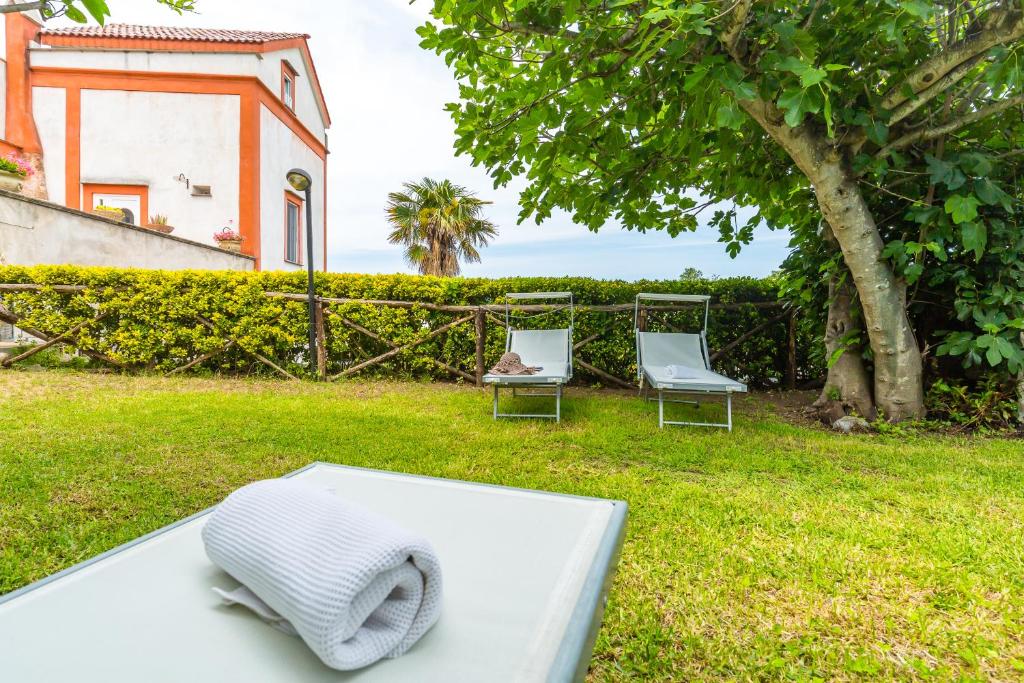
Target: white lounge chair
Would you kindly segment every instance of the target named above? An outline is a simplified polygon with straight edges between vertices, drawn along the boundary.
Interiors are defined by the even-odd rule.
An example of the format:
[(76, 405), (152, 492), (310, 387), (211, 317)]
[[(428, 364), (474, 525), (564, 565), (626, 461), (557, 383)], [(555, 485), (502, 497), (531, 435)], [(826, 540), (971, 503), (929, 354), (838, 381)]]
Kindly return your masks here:
[[(531, 293), (511, 293), (506, 296), (505, 312), (506, 334), (506, 352), (518, 353), (524, 365), (541, 368), (535, 375), (508, 375), (489, 373), (484, 376), (484, 382), (493, 386), (493, 411), (494, 419), (501, 417), (552, 418), (560, 423), (560, 405), (563, 389), (573, 375), (572, 349), (573, 343), (574, 307), (572, 294), (568, 292), (535, 292)], [(521, 304), (527, 301), (566, 301), (565, 306), (542, 312), (529, 317), (543, 316), (562, 310), (569, 310), (570, 324), (568, 328), (545, 330), (515, 328), (515, 319), (525, 317), (512, 312), (512, 301)], [(499, 388), (511, 388), (514, 397), (522, 390), (540, 390), (523, 394), (531, 396), (553, 396), (555, 400), (555, 413), (549, 414), (499, 413)]]
[[(747, 392), (746, 385), (712, 371), (706, 337), (710, 300), (709, 296), (699, 295), (648, 294), (641, 293), (636, 297), (635, 316), (636, 344), (638, 376), (641, 392), (645, 392), (645, 385), (657, 391), (659, 407), (659, 427), (666, 425), (682, 425), (732, 428), (732, 394)], [(639, 324), (641, 304), (643, 300), (673, 303), (696, 303), (705, 305), (704, 325), (699, 334), (685, 333), (640, 331)], [(700, 401), (695, 399), (704, 396), (725, 397), (726, 422), (690, 422), (664, 420), (664, 403), (688, 403), (699, 407)], [(686, 366), (688, 377), (682, 378), (673, 376), (669, 366)], [(691, 400), (666, 399), (666, 396), (690, 396)]]
[(328, 669), (300, 639), (284, 634), (242, 609), (225, 607), (211, 587), (231, 590), (239, 584), (206, 558), (200, 533), (212, 508), (0, 598), (0, 680), (21, 683), (72, 681), (79, 683), (209, 683), (240, 680), (268, 683), (443, 681), (583, 681), (624, 533), (626, 503), (318, 463), (290, 474), (385, 516), (430, 540), (442, 564), (444, 592), (440, 621), (406, 654), (352, 673)]

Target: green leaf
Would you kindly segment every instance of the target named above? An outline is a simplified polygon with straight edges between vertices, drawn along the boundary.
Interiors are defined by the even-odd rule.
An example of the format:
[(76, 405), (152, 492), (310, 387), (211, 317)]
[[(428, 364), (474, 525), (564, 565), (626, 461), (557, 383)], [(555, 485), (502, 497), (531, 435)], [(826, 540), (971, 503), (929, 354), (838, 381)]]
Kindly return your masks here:
[(716, 123), (719, 128), (723, 128), (738, 129), (742, 126), (746, 119), (745, 115), (736, 103), (730, 100), (720, 105), (716, 113)]
[(103, 25), (106, 19), (110, 14), (108, 7), (105, 0), (81, 0), (82, 4), (86, 10), (99, 24)]
[(974, 193), (985, 205), (1001, 205), (1007, 211), (1012, 210), (1012, 199), (998, 184), (986, 178), (974, 182)]
[(819, 93), (817, 89), (811, 90), (790, 89), (784, 92), (778, 100), (779, 107), (786, 111), (785, 120), (790, 127), (795, 127), (800, 125), (806, 113), (819, 113), (821, 106), (821, 101), (815, 97), (815, 93)]
[(909, 14), (920, 19), (927, 19), (933, 14), (935, 10), (932, 4), (921, 0), (903, 0), (900, 4), (903, 9)]
[(961, 238), (965, 249), (969, 251), (973, 251), (976, 259), (980, 259), (984, 253), (987, 245), (987, 228), (983, 223), (977, 222), (971, 222), (961, 225)]
[(884, 145), (888, 138), (889, 127), (884, 122), (875, 120), (866, 127), (866, 134), (871, 141), (878, 145)]
[(966, 196), (955, 194), (949, 197), (945, 203), (945, 209), (946, 213), (951, 215), (954, 222), (958, 224), (963, 224), (974, 220), (978, 215), (977, 208), (980, 203), (977, 197), (970, 195)]
[(82, 11), (72, 5), (68, 4), (65, 9), (64, 13), (66, 17), (78, 23), (87, 23), (87, 17)]

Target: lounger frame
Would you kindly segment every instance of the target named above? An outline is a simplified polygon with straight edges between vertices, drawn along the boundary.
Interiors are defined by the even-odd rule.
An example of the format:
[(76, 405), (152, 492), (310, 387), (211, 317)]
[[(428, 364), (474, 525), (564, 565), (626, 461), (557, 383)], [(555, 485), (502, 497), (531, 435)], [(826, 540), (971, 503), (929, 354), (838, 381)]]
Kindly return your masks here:
[[(634, 322), (639, 392), (648, 401), (658, 401), (659, 428), (669, 425), (724, 428), (732, 432), (732, 395), (737, 391), (736, 387), (724, 385), (720, 387), (710, 386), (704, 387), (694, 386), (684, 380), (668, 383), (653, 376), (644, 365), (642, 333), (639, 327), (639, 317), (642, 301), (658, 301), (672, 303), (682, 303), (701, 304), (704, 308), (703, 325), (698, 335), (699, 341), (700, 360), (705, 370), (712, 371), (706, 333), (708, 323), (711, 297), (706, 295), (689, 295), (640, 293), (636, 296)], [(699, 408), (702, 399), (723, 398), (726, 417), (725, 422), (700, 422), (665, 419), (665, 403), (689, 404)], [(650, 396), (649, 388), (657, 391), (657, 400)]]
[[(573, 375), (573, 350), (574, 300), (571, 292), (527, 292), (527, 293), (508, 293), (505, 300), (506, 352), (513, 351), (514, 336), (518, 333), (539, 332), (540, 330), (516, 329), (514, 321), (518, 316), (513, 311), (514, 302), (520, 304), (529, 301), (565, 301), (565, 305), (537, 315), (547, 315), (562, 310), (568, 310), (570, 314), (570, 324), (566, 332), (567, 342), (566, 351), (566, 375), (556, 378), (546, 377), (537, 381), (531, 381), (531, 376), (522, 375), (505, 377), (487, 374), (485, 381), (493, 386), (493, 418), (522, 418), (553, 419), (560, 423), (561, 413), (561, 402), (564, 388)], [(555, 400), (554, 413), (529, 413), (499, 412), (499, 392), (501, 388), (511, 389), (513, 397), (523, 396), (536, 397), (553, 397)], [(529, 365), (532, 360), (524, 357), (523, 362)]]
[[(628, 509), (626, 501), (610, 500), (614, 510), (603, 534), (593, 562), (589, 568), (578, 600), (574, 606), (547, 679), (553, 683), (584, 683), (588, 671), (592, 653), (602, 622), (604, 611), (624, 542)], [(102, 561), (127, 551), (213, 512), (213, 506), (85, 560), (6, 594), (0, 595), (0, 604), (12, 601), (70, 575), (88, 568)], [(493, 489), (547, 495), (562, 498), (585, 500), (603, 500), (594, 497), (555, 492), (539, 491), (493, 484), (455, 480), (442, 480)], [(381, 470), (317, 461), (282, 476), (287, 479), (318, 467), (381, 473)], [(440, 478), (423, 475), (385, 472), (390, 475), (413, 479), (440, 480)]]

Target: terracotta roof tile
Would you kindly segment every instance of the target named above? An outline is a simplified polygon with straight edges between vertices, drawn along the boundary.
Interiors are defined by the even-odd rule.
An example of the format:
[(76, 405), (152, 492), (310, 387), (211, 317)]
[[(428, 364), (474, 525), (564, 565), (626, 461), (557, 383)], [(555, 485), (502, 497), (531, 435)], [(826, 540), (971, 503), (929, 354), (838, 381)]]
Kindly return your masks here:
[(108, 24), (104, 26), (96, 25), (42, 29), (42, 36), (65, 36), (69, 37), (191, 41), (221, 43), (259, 44), (276, 41), (310, 37), (306, 34), (296, 33), (194, 28), (163, 26), (149, 26), (125, 24)]

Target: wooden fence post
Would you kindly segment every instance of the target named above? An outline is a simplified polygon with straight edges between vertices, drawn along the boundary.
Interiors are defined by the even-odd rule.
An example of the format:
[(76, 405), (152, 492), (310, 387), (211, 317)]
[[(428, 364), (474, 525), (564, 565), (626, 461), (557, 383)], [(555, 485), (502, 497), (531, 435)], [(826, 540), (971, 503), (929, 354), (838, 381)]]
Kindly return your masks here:
[(797, 311), (794, 307), (790, 313), (788, 320), (787, 358), (785, 384), (788, 390), (795, 390), (797, 377), (797, 347), (796, 343), (797, 329)]
[(317, 376), (320, 381), (325, 381), (327, 377), (327, 355), (324, 314), (324, 304), (322, 300), (317, 299), (315, 307), (315, 321), (316, 341), (317, 363)]
[(477, 387), (483, 387), (483, 377), (485, 373), (484, 365), (485, 361), (486, 333), (486, 310), (482, 307), (476, 308), (474, 324), (475, 330), (476, 355), (475, 360), (475, 379)]

